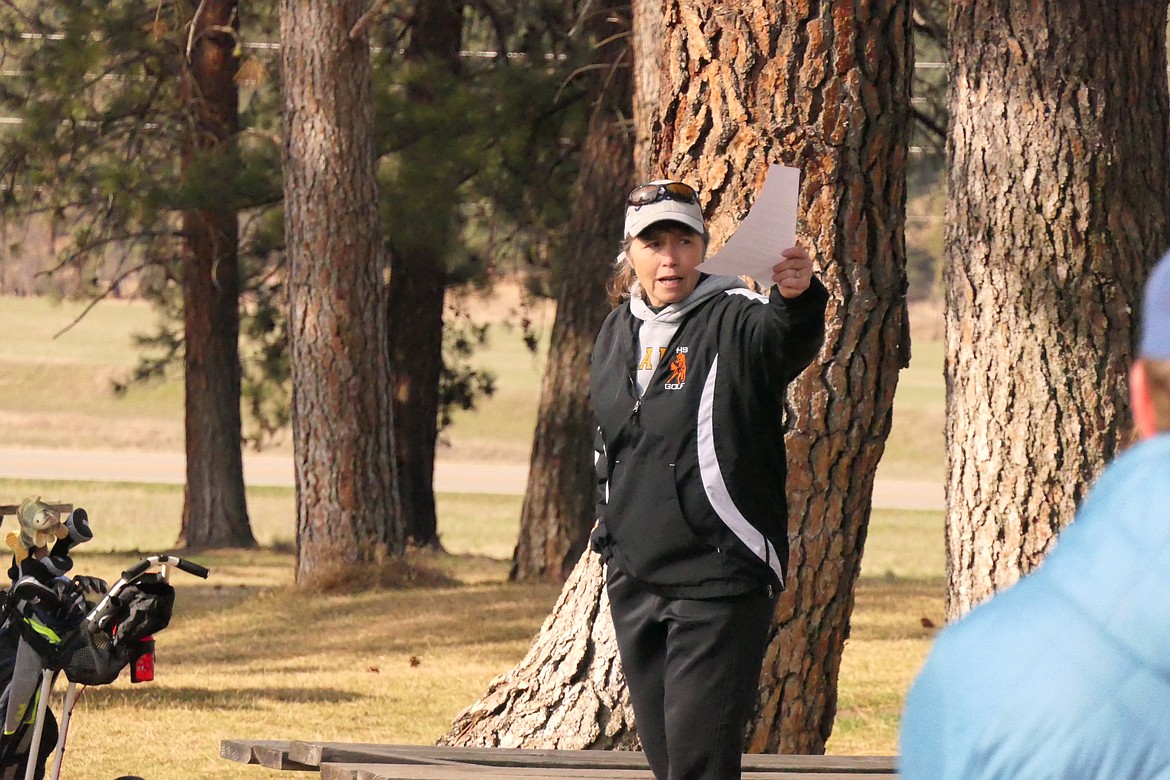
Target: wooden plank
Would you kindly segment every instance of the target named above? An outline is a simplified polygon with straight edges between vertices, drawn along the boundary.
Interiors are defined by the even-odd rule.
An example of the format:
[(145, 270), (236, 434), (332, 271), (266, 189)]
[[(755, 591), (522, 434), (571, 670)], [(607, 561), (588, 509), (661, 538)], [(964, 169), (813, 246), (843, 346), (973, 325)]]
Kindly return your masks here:
[(486, 776), (494, 780), (533, 780), (537, 778), (585, 780), (655, 780), (649, 769), (637, 770), (552, 768), (537, 766), (512, 767), (502, 766), (487, 766), (457, 763), (449, 764), (387, 764), (365, 763), (326, 763), (321, 765), (321, 780), (480, 780)]
[[(577, 750), (547, 750), (492, 748), (479, 748), (359, 743), (292, 741), (288, 755), (293, 760), (312, 767), (331, 762), (337, 763), (416, 764), (457, 762), (491, 766), (532, 766), (589, 769), (645, 769), (647, 765), (643, 754), (637, 751)], [(896, 756), (818, 756), (763, 754), (748, 754), (743, 757), (744, 771), (877, 774), (893, 775), (896, 771)]]
[(744, 771), (742, 775), (743, 780), (889, 780), (897, 774), (885, 771), (871, 772), (845, 771), (843, 772), (816, 768), (809, 771), (791, 769), (776, 771), (767, 770), (759, 771)]
[[(60, 513), (63, 517), (68, 515), (74, 508), (73, 504), (69, 503), (59, 503), (45, 502), (49, 507), (54, 509)], [(8, 515), (16, 515), (18, 511), (19, 505), (15, 504), (0, 504), (0, 519)]]
[(239, 763), (248, 764), (260, 764), (254, 751), (256, 747), (288, 750), (289, 741), (275, 740), (251, 740), (223, 739), (220, 744), (220, 756), (225, 759)]
[(319, 766), (321, 780), (358, 780), (358, 773), (360, 769), (376, 766), (371, 764), (351, 763), (326, 763)]
[[(598, 769), (588, 770), (531, 766), (525, 767), (486, 767), (462, 764), (441, 765), (347, 763), (326, 763), (321, 766), (321, 780), (481, 780), (485, 777), (495, 780), (535, 780), (540, 777), (549, 780), (654, 780), (650, 769), (632, 770)], [(744, 772), (742, 780), (889, 780), (890, 775), (886, 773), (871, 774), (866, 773)]]
[(253, 746), (253, 753), (261, 766), (271, 769), (280, 770), (305, 771), (318, 771), (318, 766), (311, 766), (289, 759), (289, 746), (286, 741), (283, 745), (259, 745)]
[(846, 756), (822, 755), (757, 754), (745, 754), (742, 760), (743, 770), (764, 771), (799, 771), (809, 773), (870, 774), (896, 775), (897, 756)]
[(294, 741), (290, 743), (290, 758), (306, 764), (319, 766), (325, 763), (435, 764), (458, 763), (485, 766), (534, 766), (591, 769), (644, 769), (648, 766), (642, 753), (633, 751), (581, 750), (554, 750), (453, 747), (446, 746)]

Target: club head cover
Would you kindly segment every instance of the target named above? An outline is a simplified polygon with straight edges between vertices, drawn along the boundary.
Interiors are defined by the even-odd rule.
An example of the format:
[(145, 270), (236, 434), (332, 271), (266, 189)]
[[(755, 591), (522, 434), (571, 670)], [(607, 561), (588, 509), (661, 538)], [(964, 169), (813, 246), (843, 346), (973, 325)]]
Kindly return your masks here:
[(5, 535), (5, 543), (13, 553), (14, 561), (17, 567), (24, 559), (28, 557), (28, 550), (21, 543), (21, 536), (18, 532), (10, 531)]
[(68, 531), (68, 538), (72, 540), (74, 544), (80, 544), (92, 540), (93, 534), (89, 522), (88, 514), (85, 509), (78, 507), (73, 510), (66, 519), (64, 526)]
[[(62, 576), (72, 569), (73, 565), (73, 560), (69, 555), (57, 552), (55, 545), (53, 552), (39, 559), (46, 569), (54, 576)], [(58, 546), (62, 543), (58, 542)]]
[(46, 583), (50, 582), (56, 575), (49, 570), (42, 561), (30, 556), (29, 556), (19, 563), (19, 570), (21, 575), (35, 578), (38, 582)]
[(74, 546), (92, 540), (93, 536), (86, 510), (77, 507), (68, 516), (57, 532), (57, 539), (50, 553), (51, 557), (67, 557)]
[(56, 529), (61, 525), (60, 512), (37, 498), (28, 497), (19, 505), (17, 514), (20, 528), (20, 543), (28, 552), (36, 548), (46, 548), (56, 540)]

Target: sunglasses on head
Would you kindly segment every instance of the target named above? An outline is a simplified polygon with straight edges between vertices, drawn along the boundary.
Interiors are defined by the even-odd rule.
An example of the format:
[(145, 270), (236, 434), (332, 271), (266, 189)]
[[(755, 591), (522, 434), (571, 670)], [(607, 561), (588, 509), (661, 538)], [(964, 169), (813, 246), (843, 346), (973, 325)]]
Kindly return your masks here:
[(671, 200), (685, 203), (698, 204), (698, 193), (689, 186), (680, 182), (669, 182), (664, 184), (647, 184), (636, 187), (630, 192), (627, 198), (627, 205), (637, 207), (644, 206), (664, 200)]

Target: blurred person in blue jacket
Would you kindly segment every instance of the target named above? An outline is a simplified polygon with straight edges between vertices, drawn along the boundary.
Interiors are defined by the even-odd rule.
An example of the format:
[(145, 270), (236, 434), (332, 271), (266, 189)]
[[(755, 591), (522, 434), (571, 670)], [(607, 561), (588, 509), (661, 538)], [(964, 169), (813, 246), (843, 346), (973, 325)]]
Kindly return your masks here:
[(1146, 285), (1139, 354), (1130, 372), (1131, 406), (1139, 441), (1107, 467), (1051, 553), (1034, 573), (975, 609), (940, 634), (907, 699), (901, 725), (899, 772), (903, 780), (1085, 778), (1170, 778), (1170, 434), (1170, 299), (1170, 257), (1168, 253), (1158, 264)]

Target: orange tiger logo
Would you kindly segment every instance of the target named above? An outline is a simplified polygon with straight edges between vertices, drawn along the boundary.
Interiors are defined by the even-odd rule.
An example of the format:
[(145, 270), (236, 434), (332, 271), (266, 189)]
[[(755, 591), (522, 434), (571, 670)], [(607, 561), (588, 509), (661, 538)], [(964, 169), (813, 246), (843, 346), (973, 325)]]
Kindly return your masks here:
[(669, 389), (678, 389), (685, 383), (687, 370), (686, 359), (686, 353), (682, 352), (677, 352), (669, 365), (670, 374), (666, 384)]

